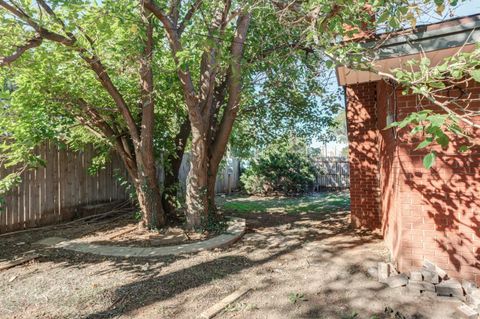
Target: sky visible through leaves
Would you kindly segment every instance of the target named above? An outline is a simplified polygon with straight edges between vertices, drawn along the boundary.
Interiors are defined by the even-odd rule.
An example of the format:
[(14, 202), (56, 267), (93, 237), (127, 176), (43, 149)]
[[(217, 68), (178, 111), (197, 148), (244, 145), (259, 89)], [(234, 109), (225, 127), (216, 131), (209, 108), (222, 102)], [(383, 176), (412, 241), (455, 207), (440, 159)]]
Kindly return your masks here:
[[(472, 15), (480, 13), (480, 0), (465, 0), (458, 5), (455, 9), (455, 11), (450, 13), (446, 12), (443, 16), (440, 16), (434, 12), (426, 14), (419, 19), (419, 24), (427, 24), (439, 22), (450, 19), (458, 17)], [(343, 143), (333, 142), (329, 142), (326, 146), (329, 151), (336, 149), (337, 153), (344, 147), (347, 145)], [(330, 85), (329, 90), (335, 90), (339, 89), (338, 83), (334, 77), (329, 85)], [(323, 141), (314, 140), (311, 144), (311, 146), (316, 148), (325, 146)], [(344, 100), (342, 97), (341, 105), (346, 105)]]

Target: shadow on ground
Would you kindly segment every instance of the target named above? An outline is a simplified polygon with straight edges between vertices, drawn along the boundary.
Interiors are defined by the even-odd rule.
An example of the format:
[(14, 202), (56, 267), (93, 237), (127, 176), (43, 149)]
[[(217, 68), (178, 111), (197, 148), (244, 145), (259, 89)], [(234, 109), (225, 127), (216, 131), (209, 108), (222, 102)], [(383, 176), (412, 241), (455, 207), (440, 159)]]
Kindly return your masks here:
[[(391, 318), (391, 314), (383, 313), (386, 306), (404, 314), (406, 318), (448, 318), (450, 306), (439, 305), (425, 296), (412, 296), (400, 290), (388, 289), (367, 276), (367, 269), (388, 256), (378, 236), (356, 231), (350, 227), (348, 212), (337, 211), (324, 213), (277, 214), (273, 212), (259, 214), (255, 213), (242, 215), (247, 221), (248, 233), (237, 243), (226, 249), (168, 258), (150, 259), (107, 258), (52, 249), (43, 250), (44, 256), (36, 263), (0, 272), (0, 318), (11, 318), (13, 313), (17, 318), (198, 318), (199, 314), (239, 288), (248, 287), (252, 289), (245, 297), (228, 307), (218, 318)], [(23, 236), (13, 240), (11, 244), (29, 240)], [(58, 232), (45, 234), (59, 236)], [(18, 246), (30, 246), (30, 242)]]

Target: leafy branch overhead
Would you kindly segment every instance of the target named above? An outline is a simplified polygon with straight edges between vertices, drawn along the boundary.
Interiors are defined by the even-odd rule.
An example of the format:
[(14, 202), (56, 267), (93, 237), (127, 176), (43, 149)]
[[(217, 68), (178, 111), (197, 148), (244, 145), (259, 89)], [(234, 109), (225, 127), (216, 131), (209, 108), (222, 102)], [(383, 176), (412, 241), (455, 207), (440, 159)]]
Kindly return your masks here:
[(433, 147), (437, 144), (446, 149), (451, 143), (451, 134), (464, 138), (465, 143), (457, 149), (463, 152), (475, 146), (479, 142), (468, 137), (470, 131), (480, 129), (480, 125), (474, 119), (480, 115), (478, 107), (479, 97), (473, 93), (468, 93), (463, 88), (473, 86), (480, 81), (480, 47), (478, 43), (474, 49), (463, 50), (467, 42), (457, 51), (434, 66), (423, 52), (420, 58), (411, 60), (395, 70), (378, 69), (379, 51), (384, 43), (398, 35), (411, 34), (410, 28), (415, 29), (424, 16), (434, 12), (441, 19), (454, 14), (455, 6), (464, 1), (450, 0), (430, 0), (419, 2), (403, 1), (351, 1), (333, 2), (325, 0), (314, 0), (307, 3), (296, 1), (285, 7), (278, 3), (280, 14), (284, 22), (291, 25), (302, 24), (308, 29), (306, 39), (314, 48), (328, 56), (327, 66), (343, 65), (351, 69), (373, 72), (394, 83), (399, 84), (404, 88), (403, 94), (417, 94), (418, 98), (416, 107), (418, 111), (409, 115), (403, 120), (390, 126), (402, 128), (413, 125), (411, 133), (420, 139), (419, 148), (427, 148), (431, 150), (424, 159), (425, 167), (433, 166), (436, 155)]

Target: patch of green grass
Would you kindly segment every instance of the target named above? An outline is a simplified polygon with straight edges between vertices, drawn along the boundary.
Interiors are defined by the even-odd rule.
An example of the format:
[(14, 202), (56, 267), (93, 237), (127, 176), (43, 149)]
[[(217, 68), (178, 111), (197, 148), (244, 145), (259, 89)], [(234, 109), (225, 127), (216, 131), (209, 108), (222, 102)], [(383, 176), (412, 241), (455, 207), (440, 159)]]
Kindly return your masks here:
[(316, 212), (320, 213), (342, 211), (349, 210), (350, 206), (350, 197), (348, 191), (340, 191), (336, 192), (323, 192), (305, 196), (293, 197), (259, 197), (240, 195), (226, 197), (218, 200), (219, 206), (225, 211), (239, 213), (260, 213), (275, 212), (292, 214), (306, 212)]
[(288, 300), (289, 298), (290, 303), (295, 304), (300, 301), (308, 301), (303, 293), (295, 293), (293, 292), (288, 295)]
[(352, 312), (351, 314), (347, 314), (342, 316), (341, 318), (344, 319), (357, 319), (358, 317), (358, 313), (356, 312)]

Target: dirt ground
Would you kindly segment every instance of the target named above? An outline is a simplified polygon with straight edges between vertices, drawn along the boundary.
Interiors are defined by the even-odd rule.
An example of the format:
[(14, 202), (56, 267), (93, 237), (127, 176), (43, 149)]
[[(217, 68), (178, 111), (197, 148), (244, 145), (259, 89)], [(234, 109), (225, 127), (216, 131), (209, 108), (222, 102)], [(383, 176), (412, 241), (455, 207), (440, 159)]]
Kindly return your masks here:
[(37, 261), (0, 272), (0, 318), (199, 318), (199, 314), (239, 288), (248, 287), (252, 290), (220, 314), (216, 318), (409, 318), (456, 318), (453, 314), (457, 302), (426, 295), (421, 296), (410, 294), (404, 288), (390, 289), (370, 278), (367, 273), (367, 268), (387, 259), (388, 254), (379, 237), (350, 229), (348, 212), (331, 212), (289, 214), (273, 212), (242, 214), (247, 220), (248, 233), (240, 241), (225, 249), (167, 258), (151, 259), (108, 258), (56, 249), (48, 249), (33, 245), (36, 240), (53, 236), (75, 238), (86, 231), (80, 227), (26, 233), (0, 238), (0, 261), (11, 259), (30, 250), (35, 250), (43, 255)]
[(167, 246), (191, 243), (208, 239), (214, 236), (214, 233), (202, 233), (184, 230), (181, 226), (170, 226), (164, 229), (146, 232), (142, 229), (138, 227), (138, 223), (131, 215), (127, 214), (118, 219), (107, 227), (102, 227), (96, 231), (93, 224), (94, 232), (84, 233), (79, 239), (77, 235), (77, 241), (87, 243), (120, 246), (149, 247)]

